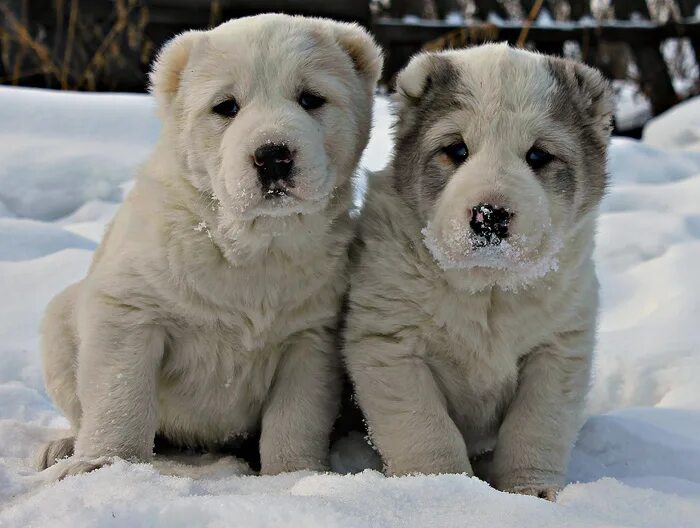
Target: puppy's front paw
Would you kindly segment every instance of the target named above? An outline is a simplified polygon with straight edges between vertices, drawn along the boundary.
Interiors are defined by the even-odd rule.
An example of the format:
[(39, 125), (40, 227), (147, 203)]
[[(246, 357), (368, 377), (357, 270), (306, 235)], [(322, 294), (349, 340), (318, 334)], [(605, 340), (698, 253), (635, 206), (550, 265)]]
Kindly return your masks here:
[(72, 457), (58, 461), (52, 466), (47, 469), (43, 472), (47, 481), (52, 481), (61, 480), (69, 476), (87, 473), (111, 464), (114, 458), (108, 457), (96, 457), (92, 458), (71, 456)]
[(529, 495), (548, 500), (548, 501), (555, 502), (558, 494), (561, 489), (560, 487), (521, 486), (520, 486), (509, 489), (503, 491), (525, 495)]
[(58, 461), (71, 456), (74, 451), (74, 437), (66, 437), (51, 441), (41, 446), (34, 456), (34, 465), (39, 472), (53, 465)]

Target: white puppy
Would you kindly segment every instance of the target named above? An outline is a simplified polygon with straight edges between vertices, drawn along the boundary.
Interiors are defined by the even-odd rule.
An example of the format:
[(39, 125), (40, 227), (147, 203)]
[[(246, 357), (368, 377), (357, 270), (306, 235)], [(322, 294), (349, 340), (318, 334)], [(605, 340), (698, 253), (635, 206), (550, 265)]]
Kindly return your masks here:
[(261, 472), (268, 474), (303, 469), (321, 470), (327, 467), (329, 432), (337, 412), (339, 386), (339, 352), (333, 347), (337, 315), (346, 284), (347, 247), (353, 231), (349, 215), (352, 199), (352, 177), (369, 136), (373, 91), (381, 69), (381, 53), (371, 37), (358, 26), (325, 20), (281, 15), (263, 15), (230, 21), (210, 31), (188, 31), (169, 42), (160, 54), (151, 77), (163, 124), (160, 140), (96, 253), (87, 277), (58, 295), (50, 304), (43, 324), (42, 348), (47, 391), (70, 420), (75, 435), (46, 445), (37, 456), (42, 469), (74, 451), (74, 456), (61, 464), (58, 477), (99, 467), (111, 456), (147, 460), (151, 456), (156, 432), (177, 444), (214, 449), (260, 429)]
[(388, 474), (459, 472), (472, 473), (470, 458), (494, 451), (487, 477), (497, 488), (552, 498), (562, 483), (570, 450), (580, 425), (581, 410), (587, 388), (596, 323), (598, 288), (591, 256), (598, 205), (605, 188), (611, 102), (607, 84), (598, 72), (579, 63), (489, 44), (472, 49), (417, 55), (397, 78), (398, 117), (395, 155), (389, 169), (372, 177), (361, 222), (361, 253), (352, 273), (345, 355), (359, 401)]

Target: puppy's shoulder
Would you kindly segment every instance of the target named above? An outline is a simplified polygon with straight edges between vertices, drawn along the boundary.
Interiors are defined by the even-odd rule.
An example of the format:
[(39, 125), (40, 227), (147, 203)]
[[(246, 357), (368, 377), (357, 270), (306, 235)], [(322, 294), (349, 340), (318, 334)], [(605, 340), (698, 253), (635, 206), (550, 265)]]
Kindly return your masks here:
[(368, 186), (360, 219), (358, 235), (352, 250), (351, 301), (362, 298), (364, 304), (372, 304), (373, 300), (380, 297), (404, 300), (409, 305), (426, 290), (435, 278), (435, 266), (422, 241), (421, 222), (404, 201), (391, 184), (391, 174), (386, 171), (369, 174)]
[(360, 217), (359, 228), (360, 237), (366, 242), (388, 243), (394, 241), (415, 242), (420, 231), (419, 221), (411, 213), (407, 205), (399, 195), (392, 184), (390, 171), (385, 170), (368, 174), (368, 185)]

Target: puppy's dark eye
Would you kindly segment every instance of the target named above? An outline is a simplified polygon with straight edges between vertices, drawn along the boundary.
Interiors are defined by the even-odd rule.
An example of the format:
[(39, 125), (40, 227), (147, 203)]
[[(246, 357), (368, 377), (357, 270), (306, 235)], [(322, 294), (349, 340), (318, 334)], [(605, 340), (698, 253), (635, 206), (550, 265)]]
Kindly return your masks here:
[(463, 163), (467, 159), (469, 155), (468, 149), (464, 142), (459, 142), (443, 148), (442, 150), (454, 163), (459, 164)]
[(526, 153), (526, 161), (533, 170), (537, 170), (542, 168), (551, 162), (554, 158), (554, 156), (542, 149), (534, 146)]
[(326, 103), (326, 99), (318, 95), (305, 91), (300, 94), (298, 101), (299, 105), (306, 110), (313, 110), (321, 107)]
[(239, 105), (235, 99), (231, 98), (224, 101), (220, 103), (213, 107), (212, 111), (217, 114), (224, 117), (232, 118), (236, 116), (240, 109)]

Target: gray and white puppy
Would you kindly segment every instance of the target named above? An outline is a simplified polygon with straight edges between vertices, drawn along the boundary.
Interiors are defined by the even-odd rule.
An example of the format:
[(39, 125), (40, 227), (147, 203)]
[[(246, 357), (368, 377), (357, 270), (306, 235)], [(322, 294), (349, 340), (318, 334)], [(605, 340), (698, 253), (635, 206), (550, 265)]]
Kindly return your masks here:
[(598, 71), (581, 64), (495, 44), (470, 49), (417, 55), (398, 77), (396, 147), (390, 168), (371, 177), (360, 229), (360, 253), (352, 275), (344, 355), (373, 441), (382, 456), (387, 474), (474, 472), (469, 459), (492, 451), (492, 463), (481, 472), (498, 489), (553, 498), (563, 483), (568, 457), (579, 428), (588, 383), (596, 325), (598, 289), (592, 258), (597, 211), (606, 185), (606, 151), (610, 132), (611, 98), (608, 85)]
[(367, 32), (358, 26), (326, 20), (280, 15), (262, 15), (230, 21), (212, 30), (186, 32), (164, 46), (151, 78), (163, 125), (160, 139), (106, 235), (84, 280), (67, 288), (50, 303), (43, 324), (42, 348), (47, 391), (72, 423), (71, 435), (46, 445), (37, 455), (40, 469), (71, 453), (51, 473), (57, 477), (92, 470), (115, 456), (145, 460), (151, 458), (156, 431), (175, 444), (215, 448), (260, 429), (261, 472), (268, 474), (294, 470), (327, 468), (329, 434), (339, 406), (340, 357), (333, 335), (346, 283), (347, 247), (354, 233), (350, 215), (353, 191), (352, 178), (369, 136), (374, 88), (381, 69), (381, 52)]

